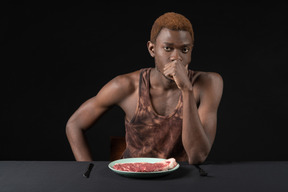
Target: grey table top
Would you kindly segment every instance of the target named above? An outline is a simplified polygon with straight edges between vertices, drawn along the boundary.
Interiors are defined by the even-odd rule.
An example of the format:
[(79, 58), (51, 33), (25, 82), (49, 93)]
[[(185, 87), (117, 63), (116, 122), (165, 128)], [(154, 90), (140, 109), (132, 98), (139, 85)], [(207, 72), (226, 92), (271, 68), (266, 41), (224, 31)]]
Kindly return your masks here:
[[(212, 191), (231, 192), (270, 191), (274, 192), (283, 191), (288, 192), (288, 161), (261, 161), (241, 162), (219, 163), (213, 163), (201, 165), (204, 170), (208, 172), (208, 176), (204, 177), (200, 176), (197, 168), (184, 162), (180, 162), (180, 167), (175, 171), (165, 176), (150, 178), (136, 178), (126, 177), (119, 175), (108, 168), (109, 161), (78, 162), (74, 161), (0, 161), (0, 192), (15, 192), (19, 191), (23, 192), (46, 191), (60, 192), (65, 191), (73, 192), (108, 191), (127, 192), (132, 191), (138, 192), (143, 191), (150, 192), (155, 191), (176, 192), (180, 191), (199, 192)], [(89, 163), (93, 163), (94, 165), (89, 178), (85, 178), (83, 174), (87, 169)]]

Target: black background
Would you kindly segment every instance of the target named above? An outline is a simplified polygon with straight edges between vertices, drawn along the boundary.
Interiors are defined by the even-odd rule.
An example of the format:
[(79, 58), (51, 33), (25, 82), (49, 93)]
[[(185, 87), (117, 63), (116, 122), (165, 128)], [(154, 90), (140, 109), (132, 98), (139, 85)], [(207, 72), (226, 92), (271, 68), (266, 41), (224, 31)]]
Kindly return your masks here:
[[(154, 67), (153, 61), (147, 52), (146, 44), (149, 39), (151, 26), (156, 18), (167, 11), (172, 11), (181, 13), (191, 20), (195, 34), (195, 41), (190, 68), (194, 70), (213, 71), (220, 73), (224, 80), (224, 91), (219, 110), (216, 139), (208, 159), (213, 161), (272, 160), (288, 160), (287, 145), (287, 110), (288, 104), (287, 79), (287, 3), (274, 1), (267, 3), (233, 3), (228, 4), (208, 3), (187, 3), (177, 2), (161, 5), (110, 3), (95, 5), (11, 5), (1, 5), (0, 41), (1, 47), (1, 107), (0, 160), (74, 160), (65, 132), (66, 122), (76, 109), (85, 101), (95, 95), (104, 84), (117, 75), (134, 71), (144, 67)], [(124, 135), (124, 114), (120, 108), (114, 107), (109, 111), (86, 133), (93, 152), (94, 160), (109, 160), (109, 136)]]

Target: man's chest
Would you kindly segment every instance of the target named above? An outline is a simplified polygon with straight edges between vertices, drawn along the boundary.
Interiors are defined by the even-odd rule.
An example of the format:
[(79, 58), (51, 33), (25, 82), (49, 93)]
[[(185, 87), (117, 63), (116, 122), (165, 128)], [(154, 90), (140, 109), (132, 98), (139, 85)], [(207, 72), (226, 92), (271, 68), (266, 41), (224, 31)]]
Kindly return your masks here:
[(174, 112), (180, 103), (181, 101), (181, 94), (180, 90), (178, 91), (164, 92), (158, 93), (160, 92), (156, 92), (150, 91), (150, 98), (152, 107), (155, 112), (160, 115), (166, 116)]

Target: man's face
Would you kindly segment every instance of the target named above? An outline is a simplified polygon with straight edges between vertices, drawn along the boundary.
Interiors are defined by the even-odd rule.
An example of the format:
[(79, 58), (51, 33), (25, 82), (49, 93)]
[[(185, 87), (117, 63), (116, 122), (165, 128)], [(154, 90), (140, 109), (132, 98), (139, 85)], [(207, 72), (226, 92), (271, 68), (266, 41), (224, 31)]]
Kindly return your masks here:
[(193, 44), (191, 36), (189, 32), (187, 31), (180, 31), (172, 30), (165, 28), (163, 28), (158, 35), (155, 44), (153, 44), (155, 61), (156, 68), (163, 74), (163, 70), (166, 64), (167, 64), (175, 60), (176, 60), (185, 66), (188, 71), (188, 66), (191, 60), (191, 56)]

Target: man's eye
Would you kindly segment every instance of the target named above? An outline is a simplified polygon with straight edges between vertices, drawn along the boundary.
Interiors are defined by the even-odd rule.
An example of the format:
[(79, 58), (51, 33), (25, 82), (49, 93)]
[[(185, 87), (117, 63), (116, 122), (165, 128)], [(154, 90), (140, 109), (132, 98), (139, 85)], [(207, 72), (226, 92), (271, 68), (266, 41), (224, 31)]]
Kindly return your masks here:
[(183, 53), (185, 53), (189, 52), (189, 48), (185, 47), (187, 48), (183, 48), (182, 52), (183, 50)]
[(164, 50), (167, 51), (171, 51), (171, 48), (169, 47), (164, 47)]

